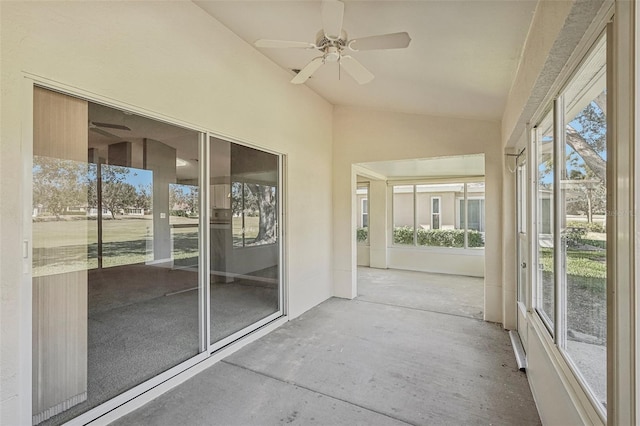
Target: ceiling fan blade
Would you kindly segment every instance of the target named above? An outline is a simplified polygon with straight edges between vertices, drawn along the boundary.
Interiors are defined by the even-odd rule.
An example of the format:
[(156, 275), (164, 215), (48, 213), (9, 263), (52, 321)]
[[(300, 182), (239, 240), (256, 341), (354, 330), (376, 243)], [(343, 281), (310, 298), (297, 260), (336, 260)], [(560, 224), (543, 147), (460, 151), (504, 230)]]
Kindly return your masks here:
[(340, 37), (342, 30), (344, 11), (344, 3), (336, 0), (324, 0), (322, 3), (322, 16), (323, 30), (326, 37), (331, 40), (336, 40)]
[(347, 55), (341, 57), (340, 64), (350, 76), (354, 78), (359, 84), (364, 84), (369, 82), (374, 79), (374, 75), (369, 71), (359, 62), (352, 57)]
[(89, 130), (107, 137), (111, 138), (118, 139), (119, 137), (109, 132), (103, 130), (96, 127), (89, 127)]
[(314, 44), (306, 42), (290, 41), (279, 40), (275, 40), (259, 39), (254, 44), (255, 46), (261, 48), (298, 48), (309, 49), (317, 47)]
[(114, 129), (130, 131), (131, 130), (129, 127), (122, 125), (109, 123), (93, 122), (91, 123), (95, 126)]
[(314, 72), (322, 66), (324, 62), (323, 57), (317, 57), (310, 62), (302, 69), (300, 71), (291, 81), (291, 83), (296, 84), (301, 84), (305, 82)]
[(380, 35), (365, 37), (358, 39), (351, 40), (348, 44), (349, 49), (355, 51), (382, 49), (387, 49), (406, 48), (410, 44), (411, 39), (407, 32), (398, 32), (400, 33), (395, 33)]

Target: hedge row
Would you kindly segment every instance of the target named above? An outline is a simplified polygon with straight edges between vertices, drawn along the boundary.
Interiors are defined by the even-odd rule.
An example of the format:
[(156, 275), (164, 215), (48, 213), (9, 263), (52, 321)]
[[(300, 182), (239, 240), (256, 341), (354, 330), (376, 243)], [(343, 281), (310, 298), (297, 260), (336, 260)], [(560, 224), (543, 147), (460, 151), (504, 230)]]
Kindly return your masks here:
[[(426, 230), (421, 228), (417, 230), (417, 245), (422, 246), (453, 247), (464, 247), (464, 237), (465, 231), (461, 229), (446, 229)], [(413, 228), (406, 226), (404, 227), (398, 227), (394, 228), (394, 244), (413, 245)], [(472, 248), (477, 247), (484, 247), (484, 241), (481, 233), (474, 230), (468, 230), (468, 247)]]
[[(460, 229), (442, 229), (432, 230), (418, 229), (417, 234), (417, 242), (419, 246), (457, 247), (464, 248), (464, 230)], [(413, 228), (406, 226), (394, 228), (393, 237), (394, 244), (407, 245), (413, 245)], [(468, 230), (468, 247), (472, 248), (477, 247), (484, 247), (484, 241), (481, 233), (474, 230)], [(357, 228), (357, 242), (366, 242), (368, 238), (368, 227)]]

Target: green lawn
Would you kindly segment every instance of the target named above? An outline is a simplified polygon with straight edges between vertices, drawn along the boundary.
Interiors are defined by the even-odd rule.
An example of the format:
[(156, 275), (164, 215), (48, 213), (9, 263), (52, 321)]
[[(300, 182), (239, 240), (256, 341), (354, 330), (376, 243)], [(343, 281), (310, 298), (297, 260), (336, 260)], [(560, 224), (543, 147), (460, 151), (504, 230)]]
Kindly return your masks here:
[[(569, 248), (567, 251), (566, 270), (568, 276), (578, 278), (571, 280), (576, 283), (583, 283), (584, 286), (591, 287), (595, 286), (594, 290), (604, 289), (606, 285), (606, 255), (604, 250), (587, 251), (585, 250), (574, 250)], [(553, 250), (545, 247), (540, 250), (541, 256), (541, 262), (545, 272), (553, 272)]]
[[(97, 220), (63, 220), (59, 221), (33, 222), (33, 239), (34, 243), (33, 254), (33, 272), (34, 276), (97, 268)], [(150, 216), (138, 218), (128, 217), (103, 221), (103, 267), (140, 263), (153, 260), (153, 222)], [(190, 224), (194, 227), (172, 228), (173, 251), (172, 256), (176, 263), (197, 264), (198, 248), (198, 218), (172, 218), (171, 222), (175, 224)]]

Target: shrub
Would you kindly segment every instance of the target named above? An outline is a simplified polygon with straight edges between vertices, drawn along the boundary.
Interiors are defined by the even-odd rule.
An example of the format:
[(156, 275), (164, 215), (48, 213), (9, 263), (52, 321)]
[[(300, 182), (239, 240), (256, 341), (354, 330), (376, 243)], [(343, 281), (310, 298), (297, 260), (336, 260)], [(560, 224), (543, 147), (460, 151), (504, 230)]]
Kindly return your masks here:
[(564, 237), (568, 246), (571, 247), (575, 247), (583, 244), (583, 240), (587, 233), (587, 229), (583, 227), (567, 227), (564, 234)]
[(360, 227), (362, 228), (357, 228), (357, 242), (366, 242), (368, 238), (368, 227)]
[(404, 226), (402, 227), (398, 227), (394, 228), (393, 233), (393, 240), (394, 244), (413, 245), (413, 228), (408, 226)]
[(598, 223), (593, 222), (591, 223), (586, 222), (568, 221), (567, 224), (567, 228), (577, 228), (584, 229), (588, 232), (598, 233), (602, 233), (606, 232), (604, 226)]

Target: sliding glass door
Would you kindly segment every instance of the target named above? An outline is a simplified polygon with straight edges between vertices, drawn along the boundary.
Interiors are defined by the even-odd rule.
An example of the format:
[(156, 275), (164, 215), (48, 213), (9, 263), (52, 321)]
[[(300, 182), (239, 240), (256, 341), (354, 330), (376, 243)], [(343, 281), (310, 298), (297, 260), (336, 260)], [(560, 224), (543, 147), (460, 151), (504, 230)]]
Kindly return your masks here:
[(279, 210), (280, 187), (279, 183), (280, 157), (274, 154), (211, 137), (210, 142), (210, 163), (211, 259), (210, 314), (211, 328), (210, 341), (216, 347), (224, 345), (251, 326), (265, 321), (281, 312)]
[(106, 401), (112, 409), (201, 360), (211, 351), (282, 315), (280, 212), (281, 207), (281, 156), (219, 139), (207, 140), (203, 133), (39, 87), (34, 87), (32, 198), (33, 424), (60, 424), (80, 415), (87, 421), (107, 411)]

